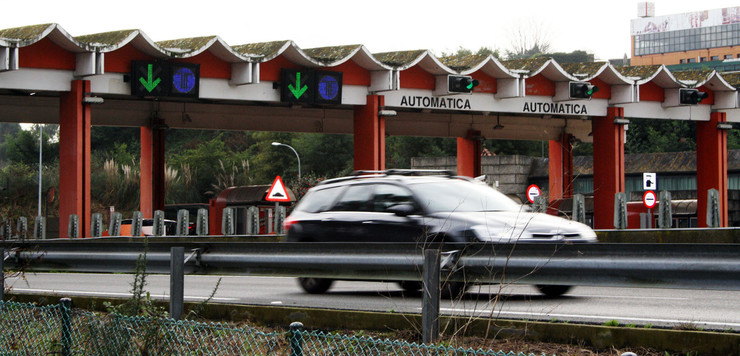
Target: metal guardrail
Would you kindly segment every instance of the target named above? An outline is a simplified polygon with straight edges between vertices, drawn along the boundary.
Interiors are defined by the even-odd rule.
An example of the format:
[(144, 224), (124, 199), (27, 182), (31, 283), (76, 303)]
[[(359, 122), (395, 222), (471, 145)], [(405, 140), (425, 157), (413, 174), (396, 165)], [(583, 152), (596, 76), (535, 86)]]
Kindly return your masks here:
[[(442, 256), (442, 271), (447, 272), (449, 279), (473, 281), (479, 283), (506, 283), (711, 289), (740, 290), (740, 244), (485, 244), (421, 246), (417, 244), (361, 243), (214, 242), (193, 240), (189, 241), (150, 241), (147, 245), (148, 272), (169, 273), (171, 247), (184, 247), (185, 274), (241, 274), (315, 277), (343, 279), (394, 280), (422, 280), (423, 250), (429, 248), (453, 251)], [(50, 270), (80, 272), (132, 272), (139, 254), (145, 249), (144, 239), (99, 238), (76, 240), (65, 239), (21, 242), (4, 242), (6, 266), (34, 271)]]

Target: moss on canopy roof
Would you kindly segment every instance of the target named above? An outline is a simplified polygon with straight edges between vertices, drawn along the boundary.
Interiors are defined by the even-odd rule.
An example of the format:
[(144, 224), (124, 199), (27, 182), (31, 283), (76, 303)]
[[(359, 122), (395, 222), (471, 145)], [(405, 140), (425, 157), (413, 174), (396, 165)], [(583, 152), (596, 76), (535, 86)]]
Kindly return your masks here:
[(0, 38), (3, 38), (11, 40), (18, 40), (22, 41), (33, 40), (39, 38), (44, 31), (54, 24), (49, 23), (47, 24), (43, 24), (28, 26), (12, 28), (0, 30)]
[(660, 69), (661, 65), (646, 65), (642, 66), (629, 66), (615, 67), (616, 70), (625, 77), (642, 79), (650, 77), (654, 74)]
[(688, 82), (692, 81), (696, 83), (704, 82), (713, 72), (712, 70), (692, 70), (690, 71), (675, 71), (671, 72), (678, 81)]
[(604, 67), (608, 63), (604, 62), (582, 62), (578, 63), (564, 63), (560, 66), (568, 73), (572, 75), (583, 74), (589, 77), (596, 75), (600, 69)]
[(218, 36), (205, 36), (203, 37), (184, 38), (182, 39), (168, 40), (157, 42), (158, 45), (164, 48), (169, 49), (177, 49), (182, 50), (186, 52), (191, 52), (201, 48)]
[(740, 89), (740, 72), (734, 72), (730, 73), (721, 73), (722, 78), (728, 82), (731, 85), (737, 89)]
[(551, 58), (547, 57), (537, 57), (535, 58), (510, 60), (502, 62), (503, 65), (510, 70), (522, 70), (530, 72), (540, 68)]
[(119, 44), (137, 30), (132, 29), (130, 30), (124, 30), (107, 32), (94, 34), (86, 35), (75, 37), (75, 39), (79, 42), (91, 45), (112, 46)]
[(310, 57), (318, 61), (326, 64), (335, 62), (348, 56), (358, 48), (362, 45), (357, 44), (355, 45), (336, 46), (328, 47), (322, 47), (309, 49), (305, 49), (304, 52)]
[(445, 65), (456, 71), (463, 71), (474, 67), (487, 59), (490, 56), (486, 55), (471, 54), (469, 55), (459, 55), (444, 57), (440, 58), (440, 61)]
[(384, 64), (388, 65), (392, 67), (403, 67), (409, 64), (418, 58), (418, 57), (427, 52), (426, 50), (412, 50), (410, 51), (403, 51), (393, 52), (377, 53), (373, 55), (377, 60)]
[(265, 57), (271, 57), (277, 54), (277, 53), (286, 43), (291, 42), (288, 40), (284, 40), (280, 41), (276, 41), (245, 44), (231, 47), (232, 49), (238, 53), (248, 56)]

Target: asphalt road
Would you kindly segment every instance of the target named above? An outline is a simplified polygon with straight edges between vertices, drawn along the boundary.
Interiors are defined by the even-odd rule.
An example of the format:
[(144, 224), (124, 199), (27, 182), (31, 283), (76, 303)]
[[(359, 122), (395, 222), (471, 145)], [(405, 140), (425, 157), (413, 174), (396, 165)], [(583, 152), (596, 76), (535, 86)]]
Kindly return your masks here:
[[(511, 319), (552, 320), (601, 324), (613, 320), (623, 324), (696, 327), (705, 329), (740, 330), (740, 291), (679, 290), (644, 288), (576, 287), (563, 297), (551, 299), (543, 298), (532, 286), (520, 285), (494, 286), (473, 287), (463, 298), (455, 301), (442, 300), (441, 312), (445, 314), (493, 316)], [(223, 303), (296, 306), (340, 309), (421, 313), (421, 294), (404, 294), (396, 284), (386, 283), (339, 281), (324, 295), (304, 294), (293, 278), (224, 276), (212, 301)], [(63, 294), (67, 296), (86, 295), (121, 297), (129, 296), (133, 276), (118, 274), (64, 274), (28, 273), (23, 277), (6, 278), (6, 285), (18, 292)], [(218, 281), (219, 276), (185, 276), (185, 300), (190, 301), (202, 300), (212, 293)], [(165, 298), (169, 291), (169, 277), (160, 275), (149, 275), (147, 289), (154, 298)]]

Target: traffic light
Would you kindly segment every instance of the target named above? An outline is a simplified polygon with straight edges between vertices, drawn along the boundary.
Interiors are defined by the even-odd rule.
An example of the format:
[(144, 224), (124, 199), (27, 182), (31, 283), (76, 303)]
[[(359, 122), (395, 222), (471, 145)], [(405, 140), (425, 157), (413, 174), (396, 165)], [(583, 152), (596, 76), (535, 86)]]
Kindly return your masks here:
[(594, 93), (599, 91), (599, 87), (586, 82), (569, 82), (569, 95), (571, 99), (590, 99)]
[(704, 99), (708, 97), (708, 92), (702, 92), (697, 89), (692, 89), (680, 88), (679, 91), (679, 96), (680, 104), (685, 105), (695, 105), (699, 103)]
[(448, 75), (448, 91), (451, 93), (471, 93), (475, 87), (479, 85), (479, 81), (469, 76)]

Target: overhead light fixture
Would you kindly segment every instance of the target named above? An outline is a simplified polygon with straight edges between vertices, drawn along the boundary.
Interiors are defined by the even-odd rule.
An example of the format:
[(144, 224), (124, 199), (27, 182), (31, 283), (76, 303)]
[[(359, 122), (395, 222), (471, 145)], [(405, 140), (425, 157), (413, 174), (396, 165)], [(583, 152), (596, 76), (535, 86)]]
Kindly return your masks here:
[(630, 121), (628, 119), (622, 118), (615, 118), (613, 122), (614, 124), (619, 125), (628, 125)]
[(82, 102), (85, 104), (102, 104), (104, 103), (104, 99), (102, 97), (92, 96), (84, 96)]
[(378, 112), (378, 116), (381, 117), (390, 117), (397, 116), (397, 112), (394, 110), (379, 110)]
[(493, 130), (499, 130), (504, 128), (504, 126), (500, 124), (500, 118), (497, 114), (497, 123), (493, 128)]
[(717, 123), (717, 129), (720, 130), (731, 130), (733, 129), (733, 125), (730, 123), (721, 122)]

